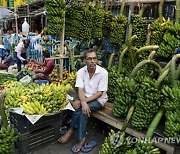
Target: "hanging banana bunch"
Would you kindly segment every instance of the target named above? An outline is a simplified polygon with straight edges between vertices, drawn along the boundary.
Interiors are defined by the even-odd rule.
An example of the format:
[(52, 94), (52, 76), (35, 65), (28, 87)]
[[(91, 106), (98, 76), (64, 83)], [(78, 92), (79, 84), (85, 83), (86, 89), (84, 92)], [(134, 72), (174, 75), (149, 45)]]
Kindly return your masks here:
[(65, 6), (65, 1), (63, 0), (46, 0), (46, 8), (47, 12), (48, 26), (48, 34), (53, 35), (57, 34), (61, 34), (63, 27), (64, 23), (64, 19), (65, 13), (64, 14)]

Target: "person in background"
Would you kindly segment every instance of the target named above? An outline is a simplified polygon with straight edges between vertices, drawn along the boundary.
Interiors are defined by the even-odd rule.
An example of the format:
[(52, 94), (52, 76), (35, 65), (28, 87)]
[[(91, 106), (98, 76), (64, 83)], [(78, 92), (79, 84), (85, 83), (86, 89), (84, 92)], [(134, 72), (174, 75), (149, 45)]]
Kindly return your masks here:
[(35, 80), (40, 79), (44, 79), (49, 81), (50, 82), (51, 82), (49, 76), (49, 74), (51, 74), (55, 66), (54, 60), (52, 59), (45, 59), (50, 57), (50, 55), (49, 51), (44, 51), (43, 54), (43, 62), (37, 61), (33, 59), (31, 59), (31, 61), (36, 63), (37, 64), (45, 67), (44, 71), (43, 69), (39, 69), (35, 70), (34, 69), (35, 75), (33, 79)]
[(26, 52), (30, 44), (30, 40), (28, 39), (26, 39), (21, 42), (19, 42), (15, 49), (16, 55), (16, 59), (18, 71), (18, 73), (21, 69), (21, 65), (23, 62), (24, 66), (26, 63), (27, 65), (28, 59), (26, 55)]
[[(84, 61), (86, 65), (77, 72), (76, 84), (75, 85), (78, 89), (78, 99), (75, 100), (75, 96), (74, 99), (74, 103), (72, 103), (72, 107), (73, 106), (75, 110), (72, 115), (70, 127), (68, 131), (62, 136), (58, 139), (58, 142), (62, 143), (66, 143), (70, 138), (74, 131), (74, 129), (78, 129), (78, 142), (72, 148), (72, 152), (76, 153), (80, 151), (82, 151), (83, 147), (85, 147), (87, 129), (87, 125), (88, 119), (89, 118), (92, 111), (96, 111), (102, 109), (104, 105), (107, 101), (107, 96), (108, 76), (108, 72), (103, 68), (98, 65), (97, 55), (94, 49), (91, 49), (86, 51), (84, 57)], [(94, 145), (91, 145), (87, 151), (87, 147), (85, 151), (88, 152), (92, 149)]]
[(11, 34), (11, 30), (9, 29), (7, 29), (6, 33), (3, 38), (3, 42), (5, 49), (7, 49), (11, 51), (12, 51), (12, 40), (13, 38)]
[(2, 64), (0, 64), (0, 70), (7, 70), (9, 66), (14, 65), (14, 60), (11, 54), (10, 55), (10, 51), (11, 50), (7, 49), (5, 51), (4, 63)]

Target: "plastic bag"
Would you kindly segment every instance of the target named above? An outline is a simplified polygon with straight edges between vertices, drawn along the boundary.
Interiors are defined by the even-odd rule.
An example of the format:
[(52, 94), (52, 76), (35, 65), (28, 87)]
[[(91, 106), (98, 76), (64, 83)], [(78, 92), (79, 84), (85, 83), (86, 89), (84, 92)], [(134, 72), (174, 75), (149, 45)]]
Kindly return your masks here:
[(25, 76), (18, 81), (26, 85), (32, 81), (32, 78), (28, 75)]

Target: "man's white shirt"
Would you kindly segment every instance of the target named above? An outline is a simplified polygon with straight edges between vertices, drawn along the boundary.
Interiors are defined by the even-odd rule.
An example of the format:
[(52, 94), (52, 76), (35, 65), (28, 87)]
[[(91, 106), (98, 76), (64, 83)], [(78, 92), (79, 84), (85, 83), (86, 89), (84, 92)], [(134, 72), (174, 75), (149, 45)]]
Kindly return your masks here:
[(85, 91), (85, 96), (88, 97), (92, 96), (94, 94), (98, 92), (96, 91), (103, 91), (103, 93), (101, 97), (96, 100), (98, 101), (104, 106), (108, 99), (107, 95), (108, 79), (108, 72), (103, 68), (97, 65), (96, 66), (96, 70), (94, 74), (90, 80), (89, 75), (89, 74), (87, 70), (87, 66), (85, 66), (79, 70), (78, 69), (77, 75), (75, 87), (83, 88)]

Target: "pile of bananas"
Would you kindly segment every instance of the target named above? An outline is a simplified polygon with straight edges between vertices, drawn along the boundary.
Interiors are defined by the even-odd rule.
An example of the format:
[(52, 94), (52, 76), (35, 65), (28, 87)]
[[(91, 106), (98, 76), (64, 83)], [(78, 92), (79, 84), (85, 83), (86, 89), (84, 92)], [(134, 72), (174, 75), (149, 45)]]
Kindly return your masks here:
[(4, 82), (9, 81), (16, 81), (16, 76), (12, 74), (8, 74), (0, 73), (0, 84), (1, 86)]
[(103, 32), (103, 36), (106, 37), (110, 35), (111, 25), (113, 15), (111, 11), (105, 11), (104, 13), (103, 24), (103, 28), (102, 26)]
[(42, 38), (44, 41), (48, 41), (49, 39), (47, 35), (43, 35)]
[(64, 23), (65, 9), (65, 0), (46, 0), (46, 6), (48, 22), (48, 34), (50, 35), (61, 34), (62, 32), (63, 27)]
[(146, 20), (144, 20), (141, 16), (134, 14), (133, 13), (131, 17), (132, 21), (132, 27), (133, 27), (132, 31), (132, 35), (137, 35), (137, 37), (139, 38), (134, 41), (133, 42), (133, 46), (136, 46), (138, 48), (145, 46), (147, 31), (147, 27), (148, 25)]
[(135, 103), (136, 99), (136, 96), (137, 86), (134, 80), (127, 77), (123, 78), (123, 77), (117, 79), (117, 84), (115, 90), (115, 99), (113, 103), (113, 112), (112, 110), (113, 115), (118, 116), (116, 117), (121, 117), (126, 116), (127, 113), (131, 105)]
[(117, 70), (117, 66), (113, 66), (109, 71), (108, 76), (108, 92), (107, 90), (108, 97), (108, 101), (112, 102), (113, 104), (115, 97), (115, 92), (117, 84), (117, 79), (118, 79), (120, 75), (118, 75)]
[(12, 153), (13, 147), (14, 149), (14, 144), (17, 140), (18, 136), (14, 134), (16, 133), (15, 132), (14, 129), (9, 127), (8, 125), (7, 127), (5, 127), (1, 128), (0, 133), (0, 153), (3, 154), (7, 154)]
[(93, 21), (92, 25), (93, 23), (92, 27), (93, 25), (92, 31), (92, 35), (93, 39), (102, 40), (103, 36), (103, 32), (101, 31), (103, 31), (102, 26), (103, 28), (104, 11), (103, 7), (99, 4), (97, 4), (94, 6), (92, 2), (91, 9), (92, 7), (93, 20), (91, 21)]
[[(43, 113), (41, 114), (57, 112), (62, 109), (67, 105), (66, 92), (70, 90), (72, 88), (70, 84), (63, 85), (59, 84), (55, 84), (45, 85), (43, 84), (39, 86), (33, 83), (28, 85), (29, 86), (25, 86), (18, 82), (13, 82), (15, 83), (10, 82), (12, 83), (4, 84), (7, 90), (7, 94), (4, 102), (5, 108), (18, 107), (22, 106), (24, 108), (24, 112), (29, 113), (27, 114), (32, 114), (37, 113), (35, 114)], [(36, 110), (39, 109), (38, 111)]]
[(141, 81), (139, 85), (139, 89), (136, 94), (137, 94), (137, 99), (135, 103), (136, 108), (132, 116), (131, 122), (132, 126), (139, 130), (141, 130), (145, 128), (148, 128), (150, 123), (152, 122), (153, 118), (158, 111), (161, 105), (161, 97), (160, 92), (157, 88), (155, 80), (150, 79), (152, 78), (145, 77), (140, 79)]
[(165, 86), (162, 88), (162, 92), (164, 99), (164, 107), (166, 111), (165, 116), (166, 116), (165, 129), (164, 133), (166, 137), (171, 137), (176, 138), (174, 137), (180, 138), (180, 102), (179, 104), (180, 96), (180, 89), (178, 88), (170, 88), (169, 86)]
[(111, 25), (110, 39), (110, 43), (114, 45), (118, 45), (120, 46), (124, 43), (125, 39), (125, 35), (126, 29), (125, 29), (127, 22), (127, 17), (126, 17), (122, 15), (118, 15), (118, 16), (113, 17)]
[(156, 147), (152, 146), (152, 143), (145, 142), (141, 141), (139, 141), (135, 146), (136, 154), (146, 154), (144, 153), (151, 154), (160, 154), (159, 148), (154, 148)]
[(71, 37), (77, 40), (79, 40), (79, 34), (80, 32), (79, 27), (81, 26), (81, 22), (83, 22), (82, 19), (82, 13), (84, 9), (84, 4), (81, 2), (74, 1), (71, 5), (66, 7), (65, 24), (66, 25), (65, 32), (65, 36), (67, 37)]
[[(115, 134), (114, 130), (111, 130), (108, 135), (108, 137), (106, 137), (104, 143), (102, 144), (102, 148), (99, 152), (99, 154), (126, 154), (126, 152), (130, 149), (132, 145), (130, 141), (131, 139), (128, 135), (128, 137), (123, 136), (123, 138), (120, 138), (122, 134), (121, 132), (120, 134), (120, 131), (116, 133)], [(122, 140), (122, 144), (117, 146), (118, 143), (117, 142), (119, 141), (121, 142)]]

